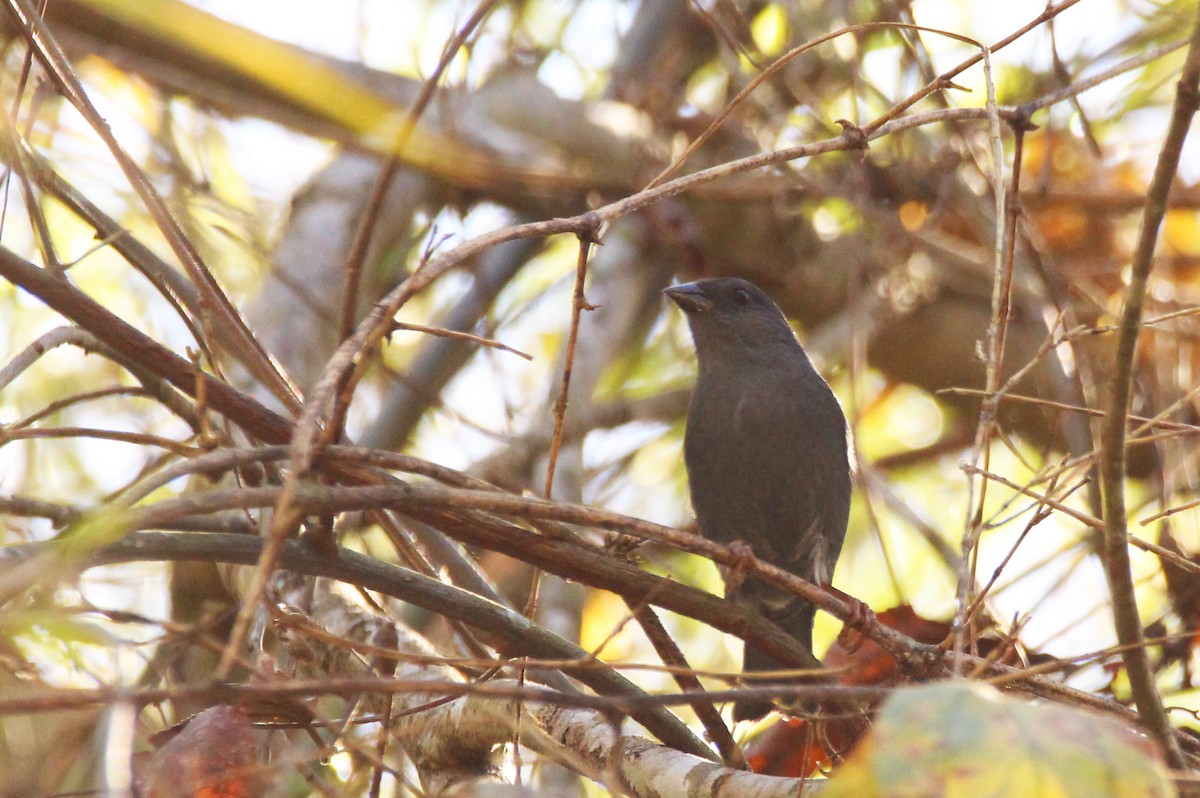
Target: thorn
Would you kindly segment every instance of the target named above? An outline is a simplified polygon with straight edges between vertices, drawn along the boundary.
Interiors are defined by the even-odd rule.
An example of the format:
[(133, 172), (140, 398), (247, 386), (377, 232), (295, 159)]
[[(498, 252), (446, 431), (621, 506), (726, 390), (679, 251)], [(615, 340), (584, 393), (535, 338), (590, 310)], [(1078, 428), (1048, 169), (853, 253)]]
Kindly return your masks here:
[(846, 139), (854, 149), (858, 150), (865, 154), (869, 148), (867, 136), (865, 132), (860, 127), (846, 119), (836, 119), (835, 123), (842, 127), (842, 137)]
[(1014, 109), (1011, 115), (1006, 118), (1010, 128), (1016, 132), (1021, 133), (1037, 130), (1039, 126), (1032, 123), (1031, 120), (1032, 114), (1038, 109), (1031, 103), (1027, 103), (1019, 106)]
[(576, 233), (577, 237), (584, 243), (598, 245), (602, 243), (600, 236), (600, 230), (603, 225), (603, 220), (599, 215), (592, 211), (588, 211), (580, 217), (580, 226)]

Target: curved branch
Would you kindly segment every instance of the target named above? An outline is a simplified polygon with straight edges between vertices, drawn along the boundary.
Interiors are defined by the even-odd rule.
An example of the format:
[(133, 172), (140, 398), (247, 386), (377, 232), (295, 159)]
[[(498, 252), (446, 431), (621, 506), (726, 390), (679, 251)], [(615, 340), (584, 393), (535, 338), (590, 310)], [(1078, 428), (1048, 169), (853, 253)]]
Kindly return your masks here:
[(181, 419), (194, 431), (199, 433), (201, 429), (200, 421), (194, 409), (167, 382), (150, 373), (139, 362), (104, 344), (93, 334), (77, 327), (61, 326), (46, 332), (0, 369), (0, 392), (45, 354), (58, 346), (73, 345), (87, 353), (92, 352), (99, 354), (126, 369), (142, 384), (148, 394)]
[(1159, 693), (1146, 650), (1128, 552), (1128, 521), (1124, 494), (1127, 462), (1126, 429), (1131, 399), (1136, 348), (1159, 229), (1166, 212), (1168, 195), (1177, 172), (1183, 146), (1200, 100), (1200, 10), (1198, 6), (1185, 62), (1182, 68), (1170, 122), (1146, 198), (1146, 205), (1131, 267), (1131, 276), (1119, 328), (1117, 348), (1102, 435), (1101, 477), (1104, 496), (1105, 526), (1103, 549), (1105, 569), (1111, 593), (1115, 626), (1133, 697), (1143, 721), (1164, 748), (1170, 766), (1181, 769), (1186, 765)]

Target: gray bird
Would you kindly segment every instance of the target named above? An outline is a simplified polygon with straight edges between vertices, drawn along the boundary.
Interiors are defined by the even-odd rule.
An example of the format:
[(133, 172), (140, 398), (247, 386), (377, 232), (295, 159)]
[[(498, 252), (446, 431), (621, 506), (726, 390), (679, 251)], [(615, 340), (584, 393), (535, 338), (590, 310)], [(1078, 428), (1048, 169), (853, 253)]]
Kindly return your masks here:
[[(716, 277), (667, 288), (664, 293), (686, 313), (697, 353), (698, 375), (687, 417), (684, 451), (692, 503), (701, 535), (724, 545), (738, 540), (750, 546), (754, 556), (817, 584), (828, 583), (841, 550), (847, 526), (851, 491), (848, 434), (844, 413), (827, 383), (815, 370), (779, 308), (762, 290), (744, 279)], [(728, 597), (749, 606), (794, 636), (811, 651), (815, 608), (808, 602), (751, 578), (727, 586)], [(742, 672), (779, 669), (784, 667), (763, 652), (746, 645)], [(767, 701), (738, 701), (732, 710), (735, 721), (761, 719), (772, 707)]]

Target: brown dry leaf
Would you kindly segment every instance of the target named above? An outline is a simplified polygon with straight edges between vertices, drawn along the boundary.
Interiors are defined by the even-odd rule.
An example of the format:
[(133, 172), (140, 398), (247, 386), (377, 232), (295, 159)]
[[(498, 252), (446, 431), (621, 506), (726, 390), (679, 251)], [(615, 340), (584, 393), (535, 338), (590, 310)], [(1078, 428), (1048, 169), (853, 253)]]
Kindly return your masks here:
[(134, 762), (138, 798), (179, 798), (186, 795), (195, 798), (256, 798), (264, 794), (267, 786), (266, 774), (260, 761), (252, 724), (240, 710), (227, 706), (216, 706), (203, 711), (190, 719), (164, 744), (155, 751), (139, 754)]
[[(752, 770), (756, 773), (788, 777), (812, 776), (852, 750), (867, 729), (865, 717), (831, 704), (822, 707), (823, 717), (816, 734), (805, 720), (797, 718), (785, 719), (767, 728), (753, 738), (745, 748), (745, 754)], [(826, 653), (822, 663), (829, 669), (840, 672), (839, 683), (846, 685), (896, 684), (902, 678), (891, 655), (857, 631), (846, 628)], [(940, 643), (950, 632), (950, 623), (922, 618), (907, 604), (879, 612), (875, 619), (879, 624), (901, 632), (918, 641), (934, 645)]]

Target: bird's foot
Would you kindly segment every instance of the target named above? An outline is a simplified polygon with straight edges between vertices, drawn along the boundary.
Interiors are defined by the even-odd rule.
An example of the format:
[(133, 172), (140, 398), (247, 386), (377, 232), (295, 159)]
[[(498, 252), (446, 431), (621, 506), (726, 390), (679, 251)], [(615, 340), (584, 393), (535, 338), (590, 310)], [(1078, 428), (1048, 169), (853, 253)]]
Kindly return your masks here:
[(756, 561), (751, 546), (742, 540), (734, 540), (728, 544), (728, 549), (736, 558), (733, 564), (725, 570), (724, 577), (726, 598), (730, 598), (745, 581), (747, 572), (752, 568)]
[(845, 619), (843, 628), (838, 637), (838, 642), (847, 654), (854, 654), (862, 645), (866, 639), (866, 631), (879, 622), (876, 615), (866, 603), (825, 583), (824, 588), (850, 605), (850, 615)]

